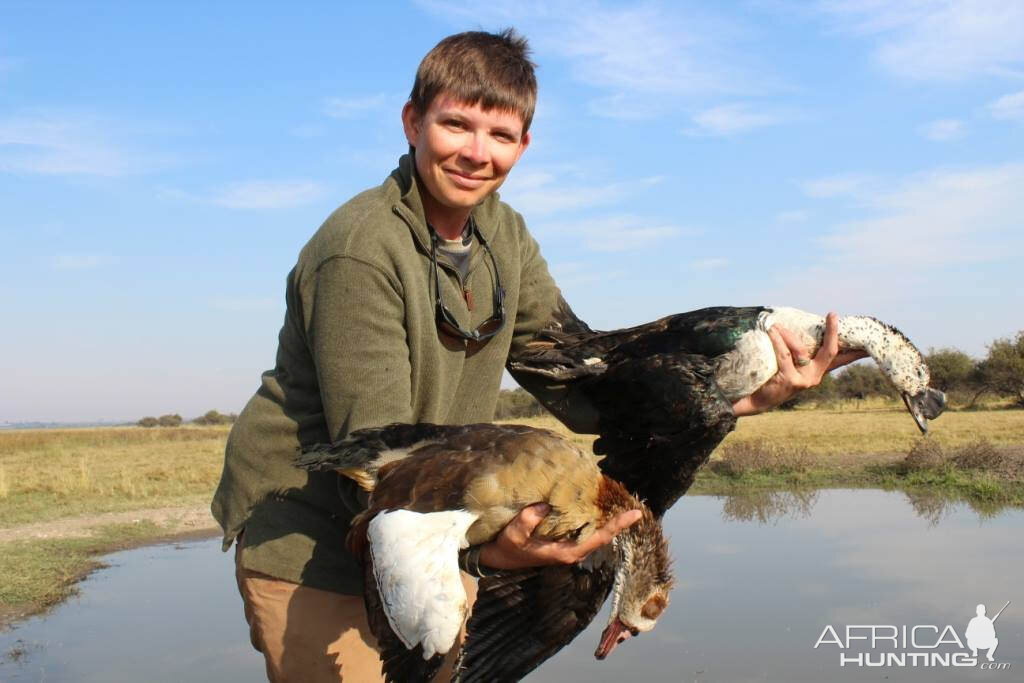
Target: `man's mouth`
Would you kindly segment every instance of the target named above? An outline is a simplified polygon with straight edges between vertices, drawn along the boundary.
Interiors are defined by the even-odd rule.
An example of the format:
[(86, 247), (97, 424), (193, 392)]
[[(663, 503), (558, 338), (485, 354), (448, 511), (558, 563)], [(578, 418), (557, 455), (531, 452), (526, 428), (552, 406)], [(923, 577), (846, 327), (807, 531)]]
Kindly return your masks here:
[(452, 169), (443, 169), (457, 186), (467, 189), (477, 189), (485, 183), (488, 178), (476, 176), (467, 175)]

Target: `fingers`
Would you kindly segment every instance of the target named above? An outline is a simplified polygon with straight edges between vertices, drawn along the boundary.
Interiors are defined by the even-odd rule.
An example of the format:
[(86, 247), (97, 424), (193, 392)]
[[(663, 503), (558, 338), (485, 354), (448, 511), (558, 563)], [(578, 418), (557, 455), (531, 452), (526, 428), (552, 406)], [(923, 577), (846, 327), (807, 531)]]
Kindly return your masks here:
[(592, 551), (608, 543), (621, 532), (639, 521), (642, 517), (642, 512), (638, 509), (621, 513), (607, 522), (587, 539), (575, 546), (574, 550), (577, 555), (576, 561), (582, 559)]
[(779, 372), (788, 376), (795, 370), (791, 351), (782, 334), (779, 326), (775, 325), (768, 330), (768, 334), (774, 349), (779, 367)]
[(520, 544), (525, 543), (532, 535), (536, 528), (543, 520), (550, 510), (550, 506), (545, 503), (536, 503), (523, 508), (516, 517), (511, 520), (507, 526), (510, 535), (513, 540)]
[(839, 351), (838, 336), (838, 315), (834, 312), (829, 312), (826, 317), (825, 324), (825, 330), (822, 343), (814, 359), (821, 368), (823, 374), (829, 367), (834, 358), (838, 355)]
[(796, 366), (801, 367), (806, 365), (811, 361), (807, 349), (801, 342), (797, 335), (781, 325), (772, 326), (778, 333), (791, 355)]

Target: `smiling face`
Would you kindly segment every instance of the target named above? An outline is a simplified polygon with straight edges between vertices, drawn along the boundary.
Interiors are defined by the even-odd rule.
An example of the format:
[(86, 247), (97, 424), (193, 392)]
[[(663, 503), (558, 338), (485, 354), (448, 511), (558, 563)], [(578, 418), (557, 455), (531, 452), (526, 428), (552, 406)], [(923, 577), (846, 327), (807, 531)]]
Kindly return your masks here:
[(484, 110), (478, 105), (467, 105), (443, 93), (434, 98), (426, 112), (420, 114), (410, 102), (406, 104), (401, 115), (408, 143), (414, 147), (417, 171), (424, 189), (423, 204), (429, 221), (442, 236), (453, 239), (460, 233), (471, 209), (499, 187), (529, 144), (530, 135), (523, 132), (523, 119), (517, 114), (496, 109)]

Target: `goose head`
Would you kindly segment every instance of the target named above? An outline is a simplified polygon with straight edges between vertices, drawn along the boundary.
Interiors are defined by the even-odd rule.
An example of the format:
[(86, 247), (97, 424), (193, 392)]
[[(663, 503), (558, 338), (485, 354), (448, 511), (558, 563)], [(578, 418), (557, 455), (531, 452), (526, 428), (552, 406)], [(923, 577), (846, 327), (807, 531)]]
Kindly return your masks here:
[(928, 420), (938, 417), (946, 408), (946, 398), (942, 391), (929, 387), (930, 375), (929, 370), (921, 353), (902, 332), (890, 325), (870, 317), (851, 317), (840, 322), (840, 333), (842, 338), (845, 326), (848, 336), (859, 338), (859, 348), (864, 348), (876, 362), (880, 369), (899, 392), (906, 406), (922, 433), (928, 433)]
[(595, 653), (596, 659), (605, 659), (615, 647), (630, 637), (653, 629), (657, 620), (669, 603), (669, 594), (674, 585), (668, 550), (660, 524), (645, 505), (641, 521), (624, 531), (613, 541), (617, 560), (613, 585), (611, 613)]

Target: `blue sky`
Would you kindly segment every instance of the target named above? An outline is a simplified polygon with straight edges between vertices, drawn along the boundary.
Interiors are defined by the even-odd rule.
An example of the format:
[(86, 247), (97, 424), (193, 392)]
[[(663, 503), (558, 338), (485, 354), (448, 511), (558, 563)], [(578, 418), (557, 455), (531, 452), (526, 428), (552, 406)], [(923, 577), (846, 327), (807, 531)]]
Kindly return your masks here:
[(875, 315), (902, 328), (921, 348), (955, 346), (981, 356), (988, 342), (1024, 329), (1024, 285), (1024, 4), (1016, 0), (876, 0), (622, 3), (438, 2), (308, 3), (293, 7), (261, 3), (0, 3), (0, 292), (6, 324), (0, 347), (0, 421), (126, 419), (150, 414), (240, 410), (273, 360), (284, 304), (284, 280), (300, 248), (330, 212), (356, 192), (381, 182), (406, 148), (398, 116), (419, 60), (441, 37), (460, 30), (517, 27), (532, 43), (541, 88), (532, 144), (502, 190), (502, 197), (524, 214), (570, 304), (595, 327), (617, 327), (707, 305), (775, 304)]

